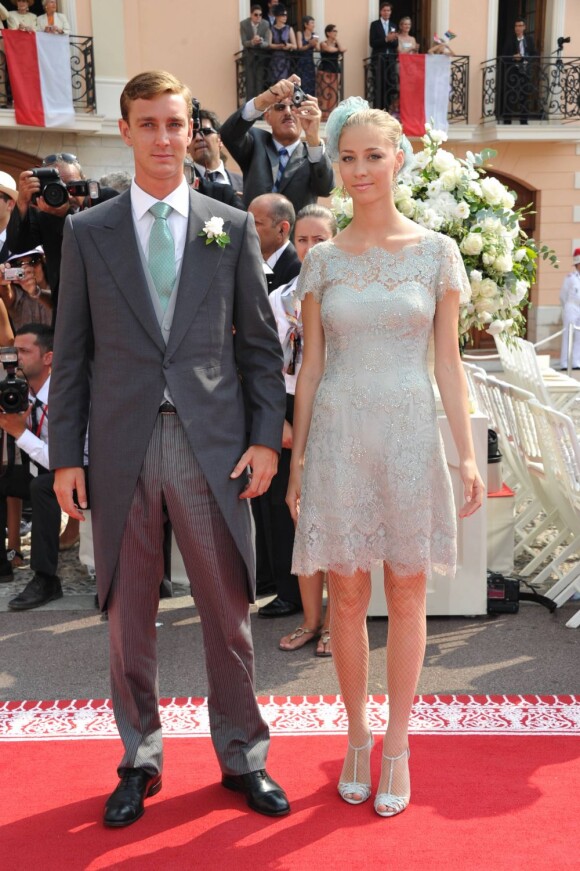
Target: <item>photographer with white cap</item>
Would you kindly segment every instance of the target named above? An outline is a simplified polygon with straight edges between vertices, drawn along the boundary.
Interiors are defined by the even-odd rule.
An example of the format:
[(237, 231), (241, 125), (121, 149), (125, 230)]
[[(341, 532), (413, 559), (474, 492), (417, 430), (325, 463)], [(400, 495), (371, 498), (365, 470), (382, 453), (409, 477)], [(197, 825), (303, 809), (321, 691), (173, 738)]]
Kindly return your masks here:
[[(580, 248), (576, 248), (573, 253), (573, 269), (565, 278), (560, 291), (560, 301), (562, 306), (563, 322), (564, 331), (562, 336), (561, 357), (560, 363), (563, 370), (568, 368), (568, 348), (569, 328), (571, 324), (580, 328)], [(580, 331), (575, 331), (574, 336), (572, 354), (572, 369), (580, 369)]]

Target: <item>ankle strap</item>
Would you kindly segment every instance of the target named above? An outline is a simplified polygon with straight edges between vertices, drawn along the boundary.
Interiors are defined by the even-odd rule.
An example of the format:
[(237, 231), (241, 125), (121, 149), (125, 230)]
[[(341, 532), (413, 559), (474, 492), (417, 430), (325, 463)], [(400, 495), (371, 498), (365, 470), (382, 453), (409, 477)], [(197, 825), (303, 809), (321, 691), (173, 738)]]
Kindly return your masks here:
[(372, 745), (372, 738), (373, 740), (372, 731), (369, 735), (368, 741), (363, 745), (360, 747), (355, 747), (350, 741), (350, 739), (348, 739), (348, 743), (349, 747), (355, 751), (360, 751), (366, 749), (370, 746)]
[(410, 749), (406, 748), (403, 752), (396, 756), (389, 756), (384, 753), (382, 754), (383, 758), (392, 761), (396, 761), (400, 759), (404, 756), (410, 756)]

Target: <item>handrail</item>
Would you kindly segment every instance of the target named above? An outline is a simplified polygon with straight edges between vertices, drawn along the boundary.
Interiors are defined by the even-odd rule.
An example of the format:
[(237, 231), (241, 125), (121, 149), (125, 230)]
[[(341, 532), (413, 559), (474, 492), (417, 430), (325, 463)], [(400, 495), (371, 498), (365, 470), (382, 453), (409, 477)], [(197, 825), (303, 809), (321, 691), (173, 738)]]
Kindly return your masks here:
[[(573, 324), (569, 324), (568, 329), (568, 362), (567, 371), (569, 375), (572, 370), (572, 357), (573, 335), (574, 331), (580, 331), (580, 327)], [(476, 361), (496, 360), (500, 359), (499, 354), (481, 355), (466, 354), (464, 353), (461, 358), (466, 361)], [(564, 328), (532, 344), (535, 350), (539, 349), (544, 345), (563, 335), (566, 329)]]
[(543, 121), (574, 121), (580, 119), (580, 106), (578, 100), (578, 84), (580, 73), (580, 57), (531, 56), (516, 62), (513, 57), (499, 56), (485, 61), (481, 64), (482, 74), (482, 119), (500, 121), (510, 124), (519, 121), (525, 124), (528, 120)]

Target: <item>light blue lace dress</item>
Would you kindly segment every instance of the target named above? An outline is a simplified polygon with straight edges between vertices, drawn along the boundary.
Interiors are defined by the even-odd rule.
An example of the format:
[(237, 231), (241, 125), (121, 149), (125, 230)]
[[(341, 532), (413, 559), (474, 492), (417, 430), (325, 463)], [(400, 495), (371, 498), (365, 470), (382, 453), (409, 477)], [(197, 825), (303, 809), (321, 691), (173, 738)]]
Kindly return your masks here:
[(292, 571), (307, 576), (322, 568), (351, 576), (357, 569), (370, 570), (373, 561), (385, 561), (401, 576), (424, 573), (454, 574), (456, 559), (456, 514), (448, 469), (437, 421), (434, 395), (428, 369), (428, 348), (437, 301), (449, 290), (469, 295), (469, 282), (455, 241), (433, 231), (394, 255), (378, 247), (357, 256), (343, 252), (330, 241), (315, 246), (308, 255), (301, 270), (296, 296), (301, 299), (310, 292), (320, 304), (327, 349), (326, 369), (317, 391), (306, 450), (299, 519), (296, 532)]

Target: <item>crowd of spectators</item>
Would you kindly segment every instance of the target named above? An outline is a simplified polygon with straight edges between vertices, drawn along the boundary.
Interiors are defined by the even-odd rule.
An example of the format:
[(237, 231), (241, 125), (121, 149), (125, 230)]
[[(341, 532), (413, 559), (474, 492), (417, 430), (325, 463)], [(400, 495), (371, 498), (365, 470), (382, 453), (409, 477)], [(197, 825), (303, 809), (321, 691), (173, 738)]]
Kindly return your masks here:
[(56, 34), (70, 34), (70, 27), (68, 20), (64, 14), (57, 12), (57, 0), (42, 0), (44, 11), (43, 15), (37, 16), (30, 11), (31, 0), (16, 0), (17, 10), (9, 10), (0, 2), (0, 19), (8, 29), (15, 29), (32, 32), (38, 31)]
[(316, 31), (316, 22), (312, 15), (305, 15), (299, 23), (301, 29), (295, 29), (289, 22), (287, 8), (282, 4), (269, 2), (268, 13), (265, 17), (260, 4), (252, 5), (249, 18), (240, 21), (240, 34), (243, 50), (246, 98), (251, 99), (268, 87), (295, 74), (299, 76), (303, 90), (309, 95), (317, 97), (322, 108), (324, 121), (339, 100), (342, 57), (346, 49), (338, 42), (336, 25), (330, 23), (325, 27), (323, 39)]
[[(0, 583), (14, 580), (13, 568), (23, 563), (20, 542), (21, 499), (32, 520), (31, 580), (8, 604), (14, 611), (33, 609), (63, 595), (57, 571), (58, 551), (78, 542), (78, 521), (70, 521), (59, 539), (61, 515), (52, 490), (52, 475), (49, 471), (46, 419), (53, 329), (57, 319), (63, 232), (66, 218), (116, 196), (127, 195), (133, 176), (121, 170), (102, 175), (98, 185), (87, 179), (78, 158), (70, 152), (44, 155), (41, 169), (56, 170), (56, 180), (64, 185), (64, 203), (52, 206), (43, 195), (43, 181), (33, 167), (20, 173), (18, 181), (0, 168), (0, 346), (16, 344), (20, 369), (29, 382), (29, 413), (0, 413), (0, 430), (6, 445), (13, 445), (14, 451), (3, 451), (4, 474), (0, 476), (0, 523), (8, 527), (8, 539), (0, 541)], [(335, 184), (333, 169), (320, 136), (321, 111), (316, 97), (309, 95), (299, 107), (292, 102), (297, 76), (270, 85), (222, 123), (215, 113), (202, 107), (197, 114), (186, 164), (186, 176), (191, 187), (200, 193), (253, 214), (261, 243), (268, 292), (287, 284), (297, 277), (301, 264), (290, 238), (296, 213), (330, 194)], [(298, 581), (289, 571), (293, 525), (282, 496), (275, 505), (256, 503), (259, 592), (273, 591), (292, 613), (303, 609)], [(284, 536), (271, 535), (278, 521), (267, 513), (283, 516)], [(229, 170), (227, 150), (238, 163), (241, 173)], [(320, 602), (312, 619), (310, 607), (308, 621), (318, 621)], [(166, 554), (165, 573), (170, 577), (170, 559)], [(263, 117), (269, 129), (255, 125)], [(280, 481), (273, 493), (286, 489)], [(330, 651), (328, 638), (322, 652)]]

